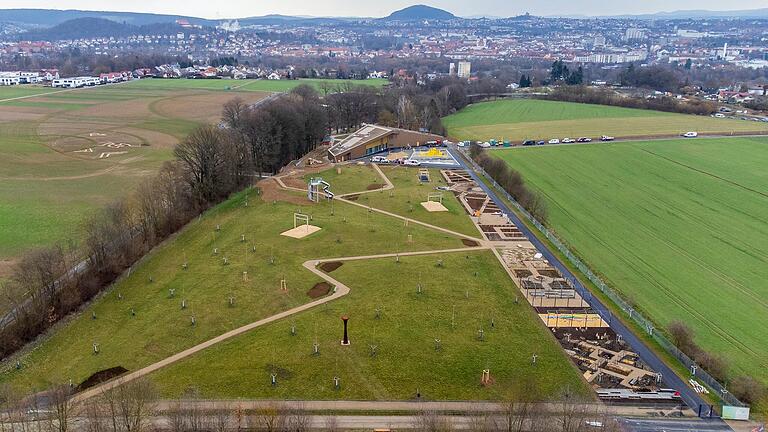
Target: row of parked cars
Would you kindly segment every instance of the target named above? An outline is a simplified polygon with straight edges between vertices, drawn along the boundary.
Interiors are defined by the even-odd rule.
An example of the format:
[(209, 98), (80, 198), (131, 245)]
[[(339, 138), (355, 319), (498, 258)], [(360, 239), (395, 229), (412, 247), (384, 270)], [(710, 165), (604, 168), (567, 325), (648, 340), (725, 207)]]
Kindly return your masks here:
[[(539, 140), (541, 141), (530, 140), (526, 140), (521, 144), (524, 146), (528, 146), (549, 144), (572, 143), (587, 143), (593, 141), (593, 139), (588, 137), (581, 137), (576, 139), (570, 138), (565, 138), (561, 140), (556, 138), (550, 139), (549, 141)], [(614, 141), (616, 137), (603, 135), (599, 138), (601, 142), (602, 141)]]

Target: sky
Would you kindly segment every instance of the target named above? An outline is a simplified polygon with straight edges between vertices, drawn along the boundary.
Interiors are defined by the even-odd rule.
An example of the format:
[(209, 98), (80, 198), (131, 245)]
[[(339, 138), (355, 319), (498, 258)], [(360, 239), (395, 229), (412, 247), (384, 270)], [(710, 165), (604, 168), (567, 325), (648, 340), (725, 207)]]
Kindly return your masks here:
[[(101, 0), (0, 0), (0, 8), (38, 8), (100, 10), (162, 13), (217, 19), (275, 14), (313, 16), (354, 16), (377, 17), (385, 16), (393, 11), (419, 2), (418, 0), (360, 1), (338, 0), (232, 0), (228, 1), (188, 0), (180, 1), (134, 0), (122, 2), (105, 2)], [(766, 0), (742, 0), (725, 3), (720, 0), (551, 0), (544, 1), (515, 0), (430, 0), (423, 3), (445, 9), (459, 16), (513, 16), (527, 12), (539, 16), (562, 15), (605, 15), (636, 14), (695, 9), (720, 10), (751, 9), (767, 7)]]

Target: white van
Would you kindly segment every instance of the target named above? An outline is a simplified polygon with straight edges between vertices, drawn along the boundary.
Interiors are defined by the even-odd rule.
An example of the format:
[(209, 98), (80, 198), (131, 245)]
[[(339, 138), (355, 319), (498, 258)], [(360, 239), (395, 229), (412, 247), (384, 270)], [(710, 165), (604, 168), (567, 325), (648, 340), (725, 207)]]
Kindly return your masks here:
[(421, 164), (421, 162), (417, 160), (407, 159), (404, 161), (404, 165), (413, 166), (420, 166)]
[(381, 163), (385, 164), (391, 162), (384, 156), (374, 156), (371, 158), (371, 162), (374, 163)]

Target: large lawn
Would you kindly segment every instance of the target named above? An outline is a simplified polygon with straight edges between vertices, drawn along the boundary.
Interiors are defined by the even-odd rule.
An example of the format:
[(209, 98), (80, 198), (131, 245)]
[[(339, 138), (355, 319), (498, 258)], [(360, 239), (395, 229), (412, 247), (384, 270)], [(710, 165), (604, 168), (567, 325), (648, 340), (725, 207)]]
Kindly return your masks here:
[[(81, 237), (81, 224), (85, 216), (95, 209), (129, 192), (138, 183), (158, 169), (163, 162), (171, 158), (173, 146), (194, 128), (219, 117), (223, 103), (237, 96), (253, 103), (269, 93), (256, 91), (214, 91), (191, 88), (146, 88), (127, 83), (101, 87), (62, 91), (58, 89), (25, 86), (0, 89), (0, 260), (13, 259), (30, 248)], [(0, 278), (8, 270), (0, 267)], [(32, 96), (22, 99), (12, 99), (20, 96)]]
[[(9, 365), (0, 375), (0, 382), (7, 381), (21, 389), (36, 388), (48, 382), (80, 382), (97, 371), (117, 366), (135, 370), (232, 329), (309, 301), (307, 291), (322, 279), (300, 266), (305, 261), (312, 258), (350, 256), (463, 247), (460, 239), (415, 225), (406, 227), (397, 219), (369, 212), (360, 207), (336, 204), (333, 216), (329, 203), (301, 206), (280, 201), (265, 203), (251, 190), (246, 208), (244, 193), (209, 211), (134, 267), (104, 295), (21, 358), (24, 367), (19, 371)], [(280, 233), (293, 227), (293, 214), (296, 210), (312, 216), (312, 224), (322, 227), (321, 231), (301, 240), (284, 237)], [(100, 343), (101, 351), (97, 356), (91, 351), (93, 342)], [(230, 295), (237, 299), (234, 309), (227, 306)], [(287, 292), (280, 291), (281, 278), (286, 278)], [(181, 268), (185, 260), (190, 265), (186, 271)], [(243, 280), (243, 271), (247, 271), (247, 281)], [(176, 289), (172, 299), (169, 289)], [(191, 326), (192, 315), (197, 325)], [(187, 308), (180, 308), (185, 299)]]
[[(220, 399), (243, 398), (377, 400), (406, 400), (415, 398), (418, 390), (426, 400), (483, 400), (519, 396), (523, 392), (536, 391), (531, 397), (552, 398), (565, 388), (586, 394), (587, 389), (578, 372), (526, 303), (514, 303), (515, 287), (492, 253), (486, 251), (401, 258), (399, 264), (393, 259), (378, 259), (345, 263), (330, 275), (352, 288), (347, 296), (323, 306), (269, 325), (215, 346), (151, 375), (166, 397), (177, 397), (190, 386), (199, 387), (204, 397)], [(351, 346), (340, 346), (342, 314), (348, 314)], [(487, 387), (480, 384), (482, 370), (488, 368), (495, 383)], [(270, 373), (278, 373), (278, 386), (270, 386)], [(333, 376), (341, 378), (341, 389), (335, 390)], [(313, 355), (314, 342), (319, 343), (320, 355)], [(481, 327), (485, 333), (484, 342), (477, 339)], [(422, 294), (416, 293), (419, 279), (423, 285)], [(535, 365), (530, 362), (534, 352), (539, 356)], [(440, 339), (441, 349), (435, 350), (435, 338)], [(376, 356), (371, 356), (371, 345), (376, 345)], [(296, 326), (296, 336), (291, 335), (291, 325)], [(435, 265), (438, 259), (443, 260), (443, 268)], [(376, 318), (376, 309), (380, 309), (380, 319)]]
[(660, 112), (656, 111), (564, 102), (525, 99), (521, 100), (506, 100), (474, 104), (442, 120), (450, 136), (456, 139), (483, 140), (492, 139), (519, 141), (527, 139), (576, 138), (583, 136), (595, 138), (604, 135), (620, 137), (641, 137), (679, 134), (689, 131), (720, 133), (755, 131), (768, 132), (768, 124), (755, 122)]
[(620, 291), (661, 326), (680, 319), (695, 330), (697, 342), (710, 352), (723, 355), (731, 365), (734, 374), (749, 373), (768, 383), (768, 331), (768, 288), (768, 170), (768, 138), (732, 138), (603, 144), (503, 150), (493, 153), (521, 172), (527, 182), (543, 193), (548, 205), (551, 224), (560, 236), (612, 286)]

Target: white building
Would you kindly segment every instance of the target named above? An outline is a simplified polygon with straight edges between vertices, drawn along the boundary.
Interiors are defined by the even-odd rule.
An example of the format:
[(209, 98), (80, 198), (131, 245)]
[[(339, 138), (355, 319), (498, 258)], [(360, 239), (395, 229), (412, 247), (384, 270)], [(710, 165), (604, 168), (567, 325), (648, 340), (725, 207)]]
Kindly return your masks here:
[(83, 76), (81, 77), (63, 78), (57, 79), (52, 81), (52, 87), (57, 88), (79, 88), (87, 86), (93, 86), (101, 84), (101, 80), (97, 77), (89, 77)]
[(471, 75), (471, 62), (465, 61), (459, 61), (458, 64), (458, 68), (457, 73), (458, 77), (468, 79)]
[(20, 84), (20, 79), (17, 73), (9, 72), (0, 72), (0, 86), (5, 86), (16, 85)]
[(625, 33), (624, 39), (628, 41), (637, 40), (641, 40), (645, 39), (645, 30), (638, 28), (628, 28)]

